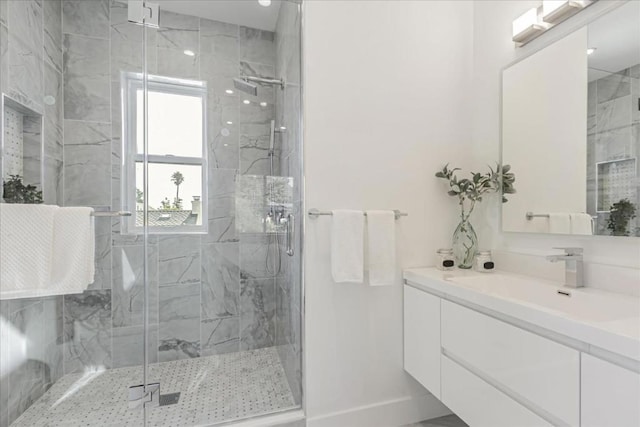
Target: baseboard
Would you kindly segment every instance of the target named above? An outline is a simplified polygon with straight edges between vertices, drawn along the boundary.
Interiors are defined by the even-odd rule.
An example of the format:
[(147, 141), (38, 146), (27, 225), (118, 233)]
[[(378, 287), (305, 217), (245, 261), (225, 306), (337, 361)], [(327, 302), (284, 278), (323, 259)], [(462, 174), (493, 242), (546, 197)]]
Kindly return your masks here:
[(307, 418), (307, 427), (396, 427), (419, 422), (423, 420), (444, 416), (451, 413), (441, 402), (432, 395), (428, 394), (420, 396), (411, 396), (353, 408), (348, 410)]

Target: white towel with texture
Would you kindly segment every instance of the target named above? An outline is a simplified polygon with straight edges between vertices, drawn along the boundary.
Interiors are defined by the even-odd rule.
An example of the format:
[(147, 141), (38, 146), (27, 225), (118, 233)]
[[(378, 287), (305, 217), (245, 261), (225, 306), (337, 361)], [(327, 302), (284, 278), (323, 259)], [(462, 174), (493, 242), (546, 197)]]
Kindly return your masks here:
[(57, 209), (55, 216), (53, 246), (52, 288), (56, 290), (58, 294), (65, 294), (80, 293), (87, 289), (88, 285), (94, 281), (95, 271), (95, 236), (94, 219), (92, 215), (93, 209), (85, 207), (66, 207)]
[(36, 296), (38, 291), (46, 288), (50, 285), (50, 281), (53, 258), (52, 254), (55, 213), (59, 208), (57, 206), (29, 204), (15, 204), (1, 203), (0, 211), (0, 299), (6, 299)]
[(369, 282), (370, 286), (376, 286), (393, 285), (396, 280), (396, 251), (395, 228), (395, 213), (392, 211), (367, 211), (368, 266)]
[(549, 213), (549, 233), (556, 234), (571, 234), (571, 228), (570, 215), (567, 213)]
[(337, 283), (362, 283), (364, 274), (364, 216), (362, 211), (346, 210), (332, 210), (331, 247), (331, 267), (333, 280)]
[(584, 213), (570, 213), (571, 230), (571, 234), (580, 235), (593, 235), (593, 219), (590, 214)]

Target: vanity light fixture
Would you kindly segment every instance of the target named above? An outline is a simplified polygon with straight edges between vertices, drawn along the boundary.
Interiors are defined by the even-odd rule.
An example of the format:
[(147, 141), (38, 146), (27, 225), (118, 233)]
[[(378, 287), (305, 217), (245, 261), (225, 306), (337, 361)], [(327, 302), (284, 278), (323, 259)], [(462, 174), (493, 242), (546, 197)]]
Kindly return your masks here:
[(259, 5), (265, 7), (267, 7), (271, 5), (271, 0), (258, 0)]
[(586, 50), (587, 55), (591, 55), (598, 49), (593, 47), (592, 48), (588, 48), (587, 51)]
[(557, 24), (569, 18), (587, 6), (591, 2), (587, 1), (565, 0), (544, 0), (542, 6), (542, 18), (544, 22), (552, 24)]
[(183, 53), (188, 56), (195, 56), (195, 52), (191, 50), (184, 50)]
[(538, 20), (538, 9), (533, 7), (513, 21), (512, 26), (512, 40), (521, 45), (525, 44), (537, 37), (547, 30), (548, 26), (544, 23)]
[(539, 36), (552, 27), (558, 24), (579, 12), (597, 0), (544, 0), (540, 7), (530, 9), (512, 22), (512, 40), (520, 47), (526, 44)]

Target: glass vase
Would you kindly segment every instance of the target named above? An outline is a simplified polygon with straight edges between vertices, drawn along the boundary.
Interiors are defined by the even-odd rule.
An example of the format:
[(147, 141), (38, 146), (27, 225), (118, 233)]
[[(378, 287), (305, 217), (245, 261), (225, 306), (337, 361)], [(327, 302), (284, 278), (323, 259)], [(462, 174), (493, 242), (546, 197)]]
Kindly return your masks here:
[(462, 269), (468, 269), (472, 268), (474, 258), (477, 252), (478, 244), (477, 236), (471, 224), (468, 220), (461, 220), (453, 234), (452, 241), (452, 245), (455, 261), (457, 266)]

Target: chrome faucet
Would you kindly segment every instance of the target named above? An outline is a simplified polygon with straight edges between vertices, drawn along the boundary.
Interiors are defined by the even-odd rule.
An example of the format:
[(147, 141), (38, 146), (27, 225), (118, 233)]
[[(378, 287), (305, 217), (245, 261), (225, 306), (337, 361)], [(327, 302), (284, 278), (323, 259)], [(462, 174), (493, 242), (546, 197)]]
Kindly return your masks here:
[(565, 286), (573, 288), (584, 287), (584, 280), (583, 249), (574, 247), (562, 247), (553, 249), (561, 249), (565, 251), (565, 253), (560, 255), (550, 255), (545, 258), (551, 262), (565, 261)]

